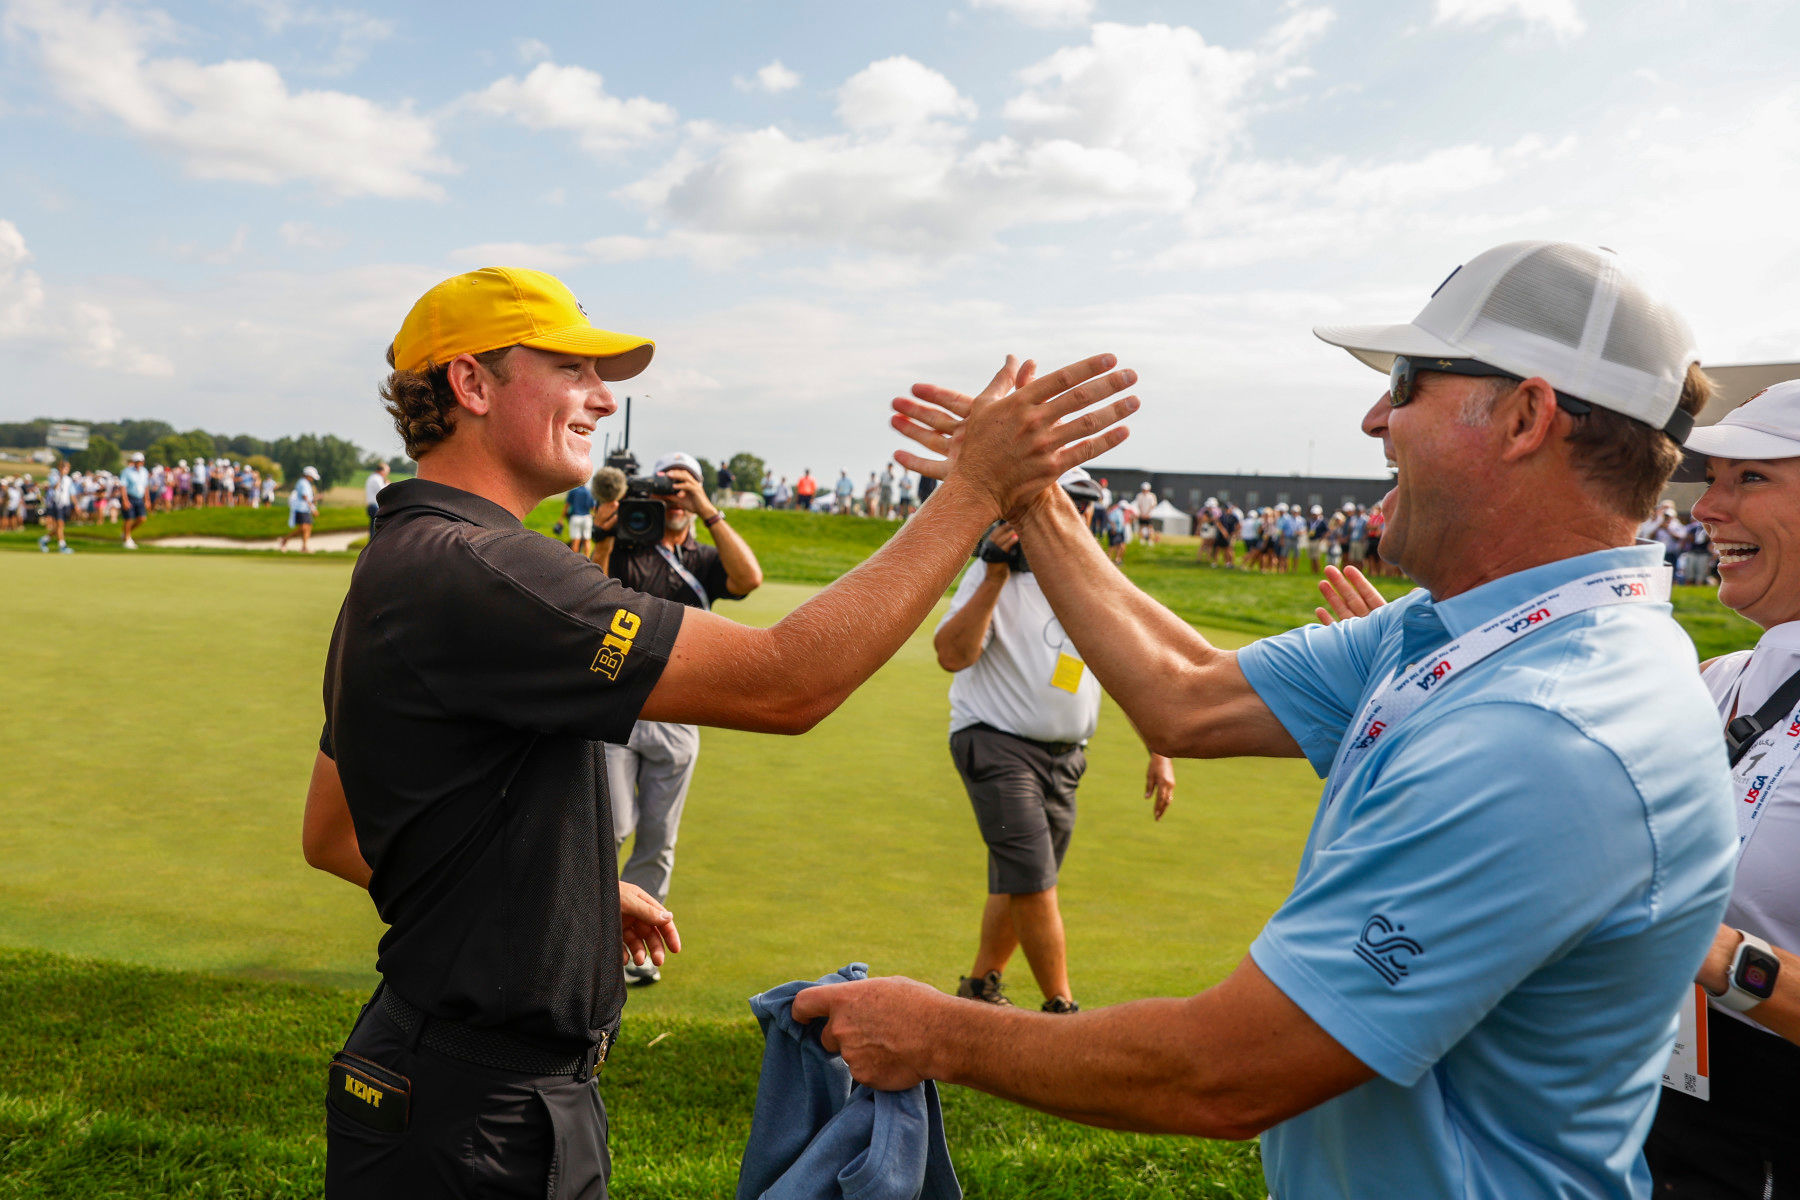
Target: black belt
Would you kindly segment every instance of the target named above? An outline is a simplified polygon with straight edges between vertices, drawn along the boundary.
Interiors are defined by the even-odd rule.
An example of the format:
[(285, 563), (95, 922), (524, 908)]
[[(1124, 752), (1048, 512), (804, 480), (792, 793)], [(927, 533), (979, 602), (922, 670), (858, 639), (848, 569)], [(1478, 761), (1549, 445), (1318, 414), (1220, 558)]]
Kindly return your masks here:
[(975, 729), (997, 734), (1027, 743), (1040, 749), (1053, 756), (1059, 757), (1080, 748), (1081, 742), (1047, 742), (1023, 737), (981, 722), (964, 728)]
[(598, 1042), (576, 1057), (559, 1056), (503, 1032), (429, 1016), (384, 985), (378, 991), (382, 1009), (409, 1038), (424, 1024), (415, 1041), (434, 1051), (481, 1066), (539, 1076), (568, 1075), (582, 1083), (593, 1076), (607, 1057), (613, 1037), (612, 1031), (603, 1032)]

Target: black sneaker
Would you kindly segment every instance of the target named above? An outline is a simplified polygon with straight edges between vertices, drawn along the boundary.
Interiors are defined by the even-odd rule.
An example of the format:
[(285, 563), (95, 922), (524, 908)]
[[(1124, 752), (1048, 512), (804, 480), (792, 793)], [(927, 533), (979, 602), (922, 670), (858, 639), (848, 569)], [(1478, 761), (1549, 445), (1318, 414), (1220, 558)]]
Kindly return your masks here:
[(1013, 1006), (1013, 1002), (1004, 995), (1000, 971), (989, 972), (980, 978), (960, 977), (957, 992), (959, 997), (1000, 1006)]
[(1075, 1013), (1080, 1011), (1080, 1006), (1071, 999), (1058, 996), (1045, 1001), (1040, 1011), (1057, 1015)]

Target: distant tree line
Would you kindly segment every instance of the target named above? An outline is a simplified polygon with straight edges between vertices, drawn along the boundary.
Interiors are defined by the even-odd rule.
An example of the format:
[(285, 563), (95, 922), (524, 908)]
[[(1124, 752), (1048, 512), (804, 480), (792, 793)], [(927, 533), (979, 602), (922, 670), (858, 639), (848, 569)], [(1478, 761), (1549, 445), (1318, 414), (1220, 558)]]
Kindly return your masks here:
[[(308, 464), (318, 469), (323, 487), (349, 480), (360, 470), (373, 468), (382, 460), (346, 440), (329, 434), (311, 434), (267, 440), (244, 434), (229, 436), (197, 429), (180, 432), (167, 422), (158, 420), (88, 421), (72, 418), (41, 418), (26, 422), (0, 423), (0, 446), (26, 449), (44, 446), (50, 425), (61, 423), (84, 425), (90, 430), (89, 449), (69, 457), (76, 471), (120, 470), (125, 454), (141, 450), (149, 464), (173, 465), (180, 460), (224, 456), (236, 461), (250, 461), (267, 473), (258, 458), (278, 467), (281, 480), (293, 480)], [(411, 473), (415, 465), (401, 455), (387, 461), (398, 473)]]

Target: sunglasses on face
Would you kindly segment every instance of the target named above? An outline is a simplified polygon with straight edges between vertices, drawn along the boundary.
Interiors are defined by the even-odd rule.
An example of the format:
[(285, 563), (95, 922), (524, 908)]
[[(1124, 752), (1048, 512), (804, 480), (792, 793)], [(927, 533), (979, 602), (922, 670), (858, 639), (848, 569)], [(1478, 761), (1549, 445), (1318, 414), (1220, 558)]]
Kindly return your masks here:
[[(1520, 383), (1525, 378), (1473, 359), (1415, 359), (1405, 356), (1396, 356), (1389, 374), (1389, 402), (1391, 408), (1398, 408), (1410, 403), (1416, 396), (1417, 376), (1423, 372), (1436, 372), (1470, 377), (1501, 378)], [(1555, 395), (1559, 407), (1574, 415), (1585, 415), (1593, 410), (1588, 403), (1558, 390)]]

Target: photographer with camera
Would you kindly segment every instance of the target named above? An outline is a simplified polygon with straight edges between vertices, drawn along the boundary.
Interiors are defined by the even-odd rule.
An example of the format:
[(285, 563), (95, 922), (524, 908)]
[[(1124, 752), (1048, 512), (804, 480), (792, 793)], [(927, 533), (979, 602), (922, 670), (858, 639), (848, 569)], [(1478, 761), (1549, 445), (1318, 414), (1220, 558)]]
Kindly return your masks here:
[[(597, 529), (596, 563), (627, 588), (691, 607), (709, 609), (716, 598), (742, 599), (762, 584), (762, 571), (753, 551), (706, 496), (700, 464), (689, 454), (672, 452), (655, 461), (650, 478), (631, 478), (616, 512)], [(625, 744), (607, 746), (606, 756), (615, 838), (619, 848), (635, 833), (635, 843), (619, 877), (665, 904), (671, 879), (680, 819), (698, 757), (699, 729), (693, 724), (639, 720)], [(624, 973), (630, 982), (646, 984), (660, 981), (660, 966), (648, 958), (643, 964), (627, 963)], [(696, 517), (708, 529), (713, 545), (699, 543), (692, 532)]]
[[(951, 751), (988, 849), (988, 895), (980, 925), (979, 948), (970, 974), (959, 981), (958, 996), (1006, 1006), (1001, 976), (1014, 950), (1021, 948), (1043, 994), (1045, 1013), (1077, 1012), (1068, 977), (1065, 936), (1055, 886), (1076, 816), (1076, 789), (1087, 766), (1084, 748), (1097, 726), (1102, 691), (1057, 621), (1011, 527), (999, 521), (983, 539), (933, 639), (940, 666), (955, 673), (951, 688)], [(1144, 792), (1160, 821), (1175, 789), (1171, 760), (1151, 753)], [(1085, 521), (1101, 492), (1085, 470), (1074, 468), (1059, 481)]]

